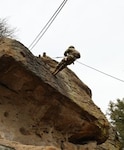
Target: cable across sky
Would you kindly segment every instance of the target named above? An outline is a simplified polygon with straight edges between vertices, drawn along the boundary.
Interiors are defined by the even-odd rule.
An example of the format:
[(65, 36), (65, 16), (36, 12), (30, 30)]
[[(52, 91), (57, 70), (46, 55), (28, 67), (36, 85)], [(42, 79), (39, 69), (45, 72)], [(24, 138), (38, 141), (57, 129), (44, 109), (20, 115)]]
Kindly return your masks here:
[(85, 66), (98, 72), (110, 77), (119, 81), (124, 82), (124, 80), (120, 79), (116, 77), (106, 73), (95, 68), (90, 66), (78, 61), (75, 62), (79, 62), (78, 63)]
[[(80, 64), (93, 70), (105, 75), (110, 77), (119, 81), (124, 82), (124, 80), (118, 78), (114, 76), (104, 72), (95, 68), (90, 66), (78, 61), (75, 61)], [(61, 57), (53, 57), (53, 59), (57, 58), (56, 59), (60, 58), (64, 58), (60, 56)]]
[(58, 8), (49, 20), (39, 33), (33, 41), (29, 46), (28, 48), (31, 50), (32, 50), (43, 36), (46, 32), (57, 16), (60, 12), (64, 6), (66, 4), (67, 0), (64, 0), (60, 5)]

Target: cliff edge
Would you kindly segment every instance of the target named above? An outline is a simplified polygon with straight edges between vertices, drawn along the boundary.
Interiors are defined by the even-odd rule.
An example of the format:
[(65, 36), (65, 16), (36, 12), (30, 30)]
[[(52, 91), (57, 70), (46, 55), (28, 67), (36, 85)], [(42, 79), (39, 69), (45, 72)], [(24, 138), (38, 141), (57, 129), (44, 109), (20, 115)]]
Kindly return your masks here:
[[(87, 150), (95, 150), (101, 148), (97, 145), (104, 143), (108, 139), (109, 135), (109, 123), (105, 116), (92, 100), (92, 93), (89, 87), (82, 82), (72, 71), (67, 68), (62, 71), (55, 77), (51, 73), (55, 67), (57, 63), (56, 61), (47, 56), (43, 57), (37, 57), (32, 54), (25, 46), (18, 41), (6, 38), (2, 38), (0, 41), (0, 119), (0, 148), (4, 147), (9, 150), (13, 149), (18, 150), (29, 150), (27, 149), (34, 150)], [(116, 147), (115, 150), (119, 150)]]

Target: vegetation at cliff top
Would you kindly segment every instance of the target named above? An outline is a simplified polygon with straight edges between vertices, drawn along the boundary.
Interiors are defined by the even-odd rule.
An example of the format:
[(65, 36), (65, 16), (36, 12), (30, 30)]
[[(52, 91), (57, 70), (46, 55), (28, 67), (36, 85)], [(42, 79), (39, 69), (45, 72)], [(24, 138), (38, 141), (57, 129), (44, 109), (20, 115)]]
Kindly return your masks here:
[(7, 23), (7, 19), (0, 19), (0, 38), (4, 37), (13, 38), (14, 37), (15, 29), (16, 28), (11, 28)]

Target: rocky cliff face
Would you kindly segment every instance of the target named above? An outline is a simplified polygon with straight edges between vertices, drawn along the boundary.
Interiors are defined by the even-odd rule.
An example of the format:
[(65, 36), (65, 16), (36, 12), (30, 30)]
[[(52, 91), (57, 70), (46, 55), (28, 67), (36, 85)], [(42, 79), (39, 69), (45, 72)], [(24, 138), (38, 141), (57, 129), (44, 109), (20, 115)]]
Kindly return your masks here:
[(67, 68), (62, 71), (55, 77), (51, 74), (57, 63), (57, 62), (48, 57), (37, 57), (32, 54), (24, 45), (19, 42), (15, 40), (3, 38), (4, 39), (0, 39), (0, 150), (30, 150), (91, 150), (119, 150), (119, 144), (115, 133), (112, 140), (108, 134), (112, 135), (113, 131), (110, 132), (109, 127), (109, 123), (104, 115), (97, 106), (93, 103), (91, 90), (70, 70)]

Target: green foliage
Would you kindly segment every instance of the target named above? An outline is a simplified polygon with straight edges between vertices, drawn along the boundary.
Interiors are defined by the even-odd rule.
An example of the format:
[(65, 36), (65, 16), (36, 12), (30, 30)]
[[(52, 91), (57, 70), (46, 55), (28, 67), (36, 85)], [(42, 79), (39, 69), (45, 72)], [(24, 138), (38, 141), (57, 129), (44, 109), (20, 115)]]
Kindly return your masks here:
[(14, 35), (15, 29), (10, 28), (10, 27), (7, 23), (7, 19), (0, 19), (0, 38), (5, 37), (10, 37), (10, 38), (14, 37)]
[(122, 100), (118, 99), (117, 99), (115, 103), (111, 101), (110, 100), (108, 111), (109, 111), (108, 114), (110, 117), (111, 122), (112, 124), (116, 129), (119, 136), (121, 142), (124, 148), (124, 97)]

